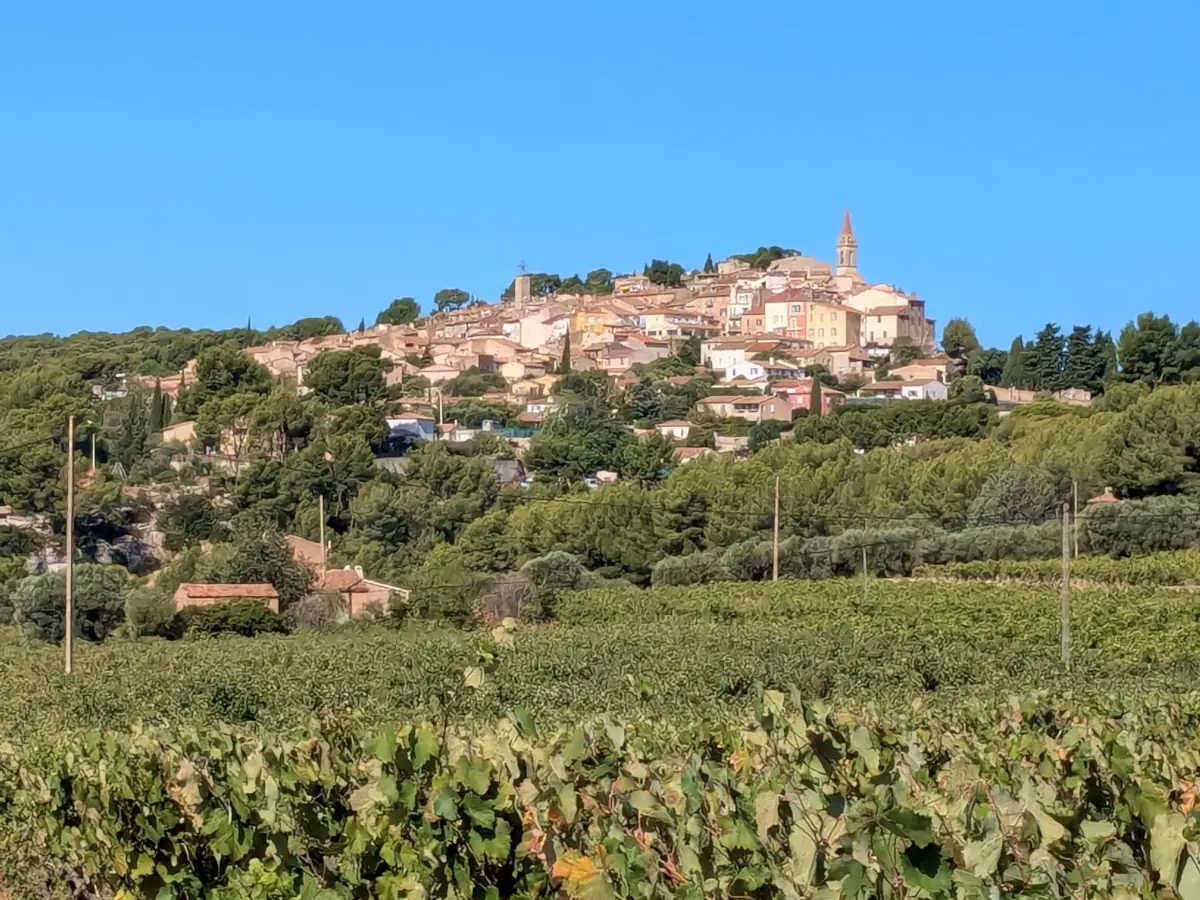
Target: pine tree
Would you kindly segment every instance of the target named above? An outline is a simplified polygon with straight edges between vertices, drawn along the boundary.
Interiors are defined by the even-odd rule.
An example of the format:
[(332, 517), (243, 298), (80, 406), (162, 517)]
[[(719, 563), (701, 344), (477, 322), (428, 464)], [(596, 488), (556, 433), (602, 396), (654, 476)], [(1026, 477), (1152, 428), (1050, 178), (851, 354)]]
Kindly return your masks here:
[(1064, 365), (1062, 383), (1065, 388), (1076, 388), (1092, 391), (1098, 390), (1103, 380), (1105, 365), (1090, 326), (1075, 326), (1066, 341), (1066, 361)]
[(150, 411), (149, 430), (152, 432), (160, 432), (165, 425), (163, 419), (163, 395), (160, 381), (156, 379), (155, 385), (150, 402)]
[(706, 258), (703, 269), (703, 273), (710, 274), (717, 271), (712, 259), (711, 253), (709, 253)]
[(1029, 375), (1035, 390), (1044, 391), (1056, 391), (1062, 388), (1063, 367), (1065, 352), (1065, 340), (1060, 332), (1059, 326), (1049, 322), (1037, 335), (1028, 362)]
[(569, 332), (564, 337), (564, 341), (562, 355), (559, 370), (559, 374), (565, 374), (571, 372), (571, 346)]
[(1004, 366), (999, 385), (1006, 387), (1012, 387), (1020, 389), (1026, 387), (1027, 377), (1025, 366), (1026, 351), (1022, 336), (1017, 336), (1013, 341)]

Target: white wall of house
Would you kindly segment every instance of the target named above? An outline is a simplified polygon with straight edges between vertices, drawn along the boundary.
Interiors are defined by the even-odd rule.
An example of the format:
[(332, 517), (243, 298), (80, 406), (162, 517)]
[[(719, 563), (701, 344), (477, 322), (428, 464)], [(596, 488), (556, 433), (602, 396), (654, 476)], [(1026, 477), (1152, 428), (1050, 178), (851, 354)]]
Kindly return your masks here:
[(658, 433), (664, 437), (679, 440), (683, 440), (687, 438), (690, 432), (690, 425), (671, 425), (663, 423), (656, 426)]
[(944, 383), (935, 380), (916, 384), (904, 384), (902, 390), (902, 396), (907, 399), (919, 399), (946, 400), (948, 396), (948, 388)]

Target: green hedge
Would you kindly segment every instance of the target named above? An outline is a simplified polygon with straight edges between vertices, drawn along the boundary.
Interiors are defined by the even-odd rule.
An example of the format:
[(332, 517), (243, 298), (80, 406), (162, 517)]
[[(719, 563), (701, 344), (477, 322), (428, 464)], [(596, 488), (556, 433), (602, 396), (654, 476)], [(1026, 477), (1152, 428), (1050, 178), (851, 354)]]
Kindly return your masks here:
[(971, 712), (968, 730), (951, 729), (920, 711), (883, 723), (789, 703), (781, 692), (755, 693), (756, 717), (736, 724), (697, 723), (671, 736), (644, 722), (601, 721), (551, 734), (540, 733), (519, 713), (493, 730), (463, 733), (440, 724), (416, 724), (374, 733), (330, 722), (277, 736), (249, 734), (235, 728), (93, 734), (34, 760), (0, 749), (0, 854), (12, 894), (282, 900), (286, 898), (512, 897), (623, 898), (785, 897), (869, 898), (1106, 897), (1196, 896), (1200, 879), (1200, 833), (1194, 808), (1200, 773), (1200, 697), (1087, 706), (1042, 697)]
[(1141, 500), (1092, 505), (1082, 512), (1080, 519), (1080, 549), (1084, 552), (1120, 557), (1175, 550), (1200, 549), (1200, 500), (1190, 496), (1161, 496)]
[[(1038, 525), (974, 528), (951, 532), (907, 527), (900, 523), (887, 528), (852, 529), (835, 536), (807, 538), (789, 537), (780, 542), (780, 571), (788, 577), (814, 579), (851, 576), (862, 572), (862, 549), (867, 549), (867, 567), (870, 574), (910, 576), (923, 567), (991, 561), (1059, 560), (1062, 543), (1062, 525), (1055, 520)], [(1080, 553), (1117, 558), (1180, 550), (1200, 550), (1200, 501), (1183, 495), (1091, 505), (1081, 512), (1078, 531)], [(655, 586), (678, 586), (726, 580), (758, 580), (771, 575), (771, 541), (749, 540), (724, 549), (714, 548), (686, 557), (667, 557), (653, 569), (652, 582)], [(992, 569), (983, 565), (962, 570), (988, 572)]]
[[(1101, 556), (1082, 556), (1072, 561), (1072, 579), (1108, 584), (1153, 585), (1173, 585), (1182, 586), (1200, 584), (1200, 550), (1185, 550), (1118, 559)], [(994, 560), (921, 567), (917, 574), (928, 577), (986, 581), (1013, 580), (1056, 584), (1062, 580), (1061, 559), (1027, 561)]]

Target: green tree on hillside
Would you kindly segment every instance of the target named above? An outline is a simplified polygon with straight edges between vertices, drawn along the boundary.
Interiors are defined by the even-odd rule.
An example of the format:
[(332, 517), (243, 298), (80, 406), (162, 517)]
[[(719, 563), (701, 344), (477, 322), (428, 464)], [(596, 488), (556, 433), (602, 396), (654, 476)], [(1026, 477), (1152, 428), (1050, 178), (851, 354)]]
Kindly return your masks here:
[(614, 287), (613, 273), (607, 269), (601, 268), (588, 272), (585, 280), (581, 280), (577, 275), (573, 275), (563, 280), (557, 291), (562, 294), (580, 294), (601, 295), (612, 294)]
[(1106, 362), (1097, 343), (1099, 332), (1094, 338), (1090, 325), (1074, 326), (1066, 341), (1066, 361), (1064, 365), (1062, 381), (1064, 387), (1082, 389), (1094, 392), (1099, 390), (1105, 379)]
[(618, 471), (623, 479), (645, 486), (652, 486), (663, 480), (675, 466), (675, 448), (671, 441), (656, 432), (644, 438), (626, 442), (623, 447), (618, 463)]
[(319, 397), (333, 405), (341, 406), (357, 403), (375, 403), (384, 397), (387, 391), (385, 372), (391, 368), (390, 363), (382, 358), (379, 346), (363, 346), (345, 350), (324, 350), (311, 360), (305, 375), (305, 384)]
[(981, 348), (973, 328), (965, 318), (957, 317), (949, 320), (943, 329), (942, 340), (943, 348), (948, 355), (966, 356)]
[(654, 259), (644, 267), (643, 275), (649, 278), (652, 283), (667, 287), (677, 287), (682, 285), (684, 270), (681, 265), (664, 260)]
[(465, 291), (455, 288), (446, 288), (438, 291), (433, 297), (434, 306), (438, 312), (442, 312), (459, 309), (470, 301), (470, 295)]
[(570, 335), (569, 332), (564, 335), (563, 342), (563, 347), (558, 370), (560, 374), (565, 374), (571, 372), (572, 364)]
[(1013, 341), (1006, 358), (1000, 382), (1002, 386), (1023, 389), (1028, 387), (1029, 376), (1025, 365), (1027, 352), (1022, 337), (1018, 335)]
[(1059, 326), (1049, 322), (1037, 335), (1029, 359), (1029, 373), (1035, 389), (1042, 391), (1057, 391), (1063, 387), (1063, 370), (1066, 348)]
[(181, 410), (189, 415), (195, 415), (202, 405), (212, 399), (221, 399), (241, 392), (266, 393), (271, 389), (272, 379), (270, 373), (233, 343), (229, 342), (202, 351), (196, 359), (195, 380), (187, 383), (180, 389), (179, 402)]
[(376, 319), (375, 325), (404, 325), (416, 321), (420, 316), (420, 307), (413, 297), (403, 297), (393, 300), (389, 306), (379, 313)]
[(1171, 379), (1170, 351), (1179, 331), (1168, 316), (1157, 316), (1150, 312), (1139, 314), (1135, 322), (1131, 322), (1122, 329), (1118, 344), (1118, 353), (1122, 377), (1129, 381), (1143, 380), (1154, 383), (1160, 383)]
[(267, 333), (268, 340), (304, 340), (331, 335), (345, 333), (346, 329), (339, 317), (327, 316), (303, 318), (291, 324), (270, 329)]

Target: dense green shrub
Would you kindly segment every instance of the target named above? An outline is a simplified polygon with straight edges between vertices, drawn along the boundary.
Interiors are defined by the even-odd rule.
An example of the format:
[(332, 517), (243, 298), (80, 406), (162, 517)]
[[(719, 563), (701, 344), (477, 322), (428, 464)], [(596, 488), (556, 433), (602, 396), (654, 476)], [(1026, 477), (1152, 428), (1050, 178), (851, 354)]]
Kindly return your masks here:
[[(1166, 552), (1135, 557), (1114, 558), (1105, 556), (1082, 556), (1072, 561), (1071, 578), (1084, 581), (1111, 584), (1148, 585), (1200, 585), (1200, 550)], [(1061, 559), (1021, 560), (999, 559), (920, 567), (918, 572), (921, 576), (965, 580), (1014, 580), (1047, 583), (1059, 583), (1062, 577)]]
[(528, 579), (533, 589), (533, 600), (536, 608), (523, 610), (523, 617), (538, 618), (552, 614), (555, 601), (560, 592), (588, 587), (596, 580), (587, 570), (577, 556), (563, 551), (553, 551), (545, 555), (528, 560), (520, 569), (520, 574)]
[[(129, 580), (127, 572), (120, 566), (76, 565), (73, 572), (74, 635), (88, 641), (102, 641), (124, 622), (125, 594)], [(24, 639), (58, 643), (65, 635), (65, 571), (55, 571), (42, 575), (33, 575), (20, 580), (12, 597), (14, 612), (13, 619), (20, 628)]]
[(174, 627), (175, 634), (190, 637), (197, 637), (221, 634), (233, 634), (249, 637), (272, 633), (282, 633), (288, 630), (286, 618), (271, 610), (258, 599), (234, 599), (227, 603), (186, 608), (177, 612)]
[(1006, 526), (1039, 525), (1054, 517), (1057, 504), (1054, 485), (1044, 474), (1021, 467), (1011, 467), (996, 472), (986, 481), (968, 509), (966, 521), (967, 528)]
[(1043, 524), (1005, 527), (973, 528), (955, 532), (936, 532), (926, 535), (921, 541), (920, 555), (922, 563), (933, 565), (955, 562), (968, 562), (977, 560), (1012, 559), (1016, 560), (1058, 558), (1061, 554), (1062, 526), (1057, 521)]
[(20, 529), (7, 526), (0, 526), (0, 557), (26, 557), (37, 549), (39, 542), (35, 534), (26, 529)]
[(1200, 549), (1200, 499), (1189, 496), (1163, 496), (1137, 500), (1129, 500), (1106, 504), (1093, 504), (1083, 510), (1080, 519), (1080, 544), (1083, 551), (1117, 557), (1130, 556), (1172, 550)]
[(686, 585), (725, 580), (729, 577), (722, 564), (720, 551), (694, 553), (686, 556), (667, 557), (656, 563), (652, 571), (651, 583), (656, 586)]
[(125, 602), (125, 613), (126, 621), (135, 635), (156, 636), (168, 636), (172, 634), (176, 611), (173, 597), (153, 587), (139, 587), (129, 592)]
[(773, 566), (773, 543), (752, 539), (734, 544), (725, 550), (721, 558), (722, 567), (732, 580), (741, 581), (757, 581), (770, 576)]

